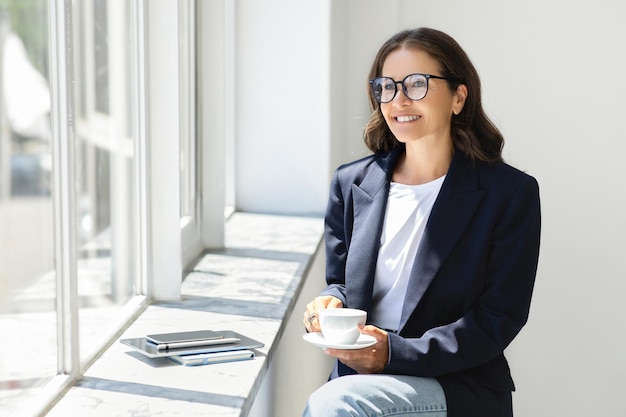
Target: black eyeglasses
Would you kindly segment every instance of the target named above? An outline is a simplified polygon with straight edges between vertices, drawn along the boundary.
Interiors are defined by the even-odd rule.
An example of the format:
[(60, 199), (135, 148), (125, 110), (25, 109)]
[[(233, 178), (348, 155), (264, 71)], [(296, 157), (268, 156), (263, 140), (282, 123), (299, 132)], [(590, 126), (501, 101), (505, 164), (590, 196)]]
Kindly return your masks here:
[(430, 78), (453, 81), (455, 79), (427, 74), (416, 73), (407, 75), (402, 81), (396, 81), (389, 77), (379, 77), (369, 81), (374, 98), (380, 103), (387, 103), (392, 101), (395, 97), (397, 93), (397, 84), (402, 84), (402, 88), (405, 95), (411, 100), (416, 101), (423, 99), (426, 95), (428, 91), (428, 83)]

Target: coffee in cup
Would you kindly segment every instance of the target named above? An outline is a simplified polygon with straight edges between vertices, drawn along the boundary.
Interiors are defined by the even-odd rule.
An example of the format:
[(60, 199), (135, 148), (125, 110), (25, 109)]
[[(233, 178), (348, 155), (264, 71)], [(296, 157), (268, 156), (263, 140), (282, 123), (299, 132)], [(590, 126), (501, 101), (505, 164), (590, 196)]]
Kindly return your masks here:
[(359, 324), (366, 324), (367, 312), (363, 310), (347, 308), (330, 308), (317, 311), (322, 334), (327, 342), (340, 345), (352, 345), (356, 343), (360, 335)]

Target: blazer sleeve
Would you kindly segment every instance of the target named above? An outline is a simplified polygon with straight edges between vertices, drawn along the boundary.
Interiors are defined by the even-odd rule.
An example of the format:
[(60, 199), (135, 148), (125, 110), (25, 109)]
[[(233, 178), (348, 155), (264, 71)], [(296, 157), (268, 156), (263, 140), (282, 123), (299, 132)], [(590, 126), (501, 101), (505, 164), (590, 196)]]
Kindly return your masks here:
[(326, 211), (325, 222), (325, 234), (324, 238), (326, 255), (326, 276), (327, 286), (320, 295), (333, 296), (341, 300), (344, 306), (346, 305), (345, 270), (349, 241), (349, 232), (345, 226), (346, 217), (350, 217), (350, 214), (345, 211), (346, 204), (340, 183), (339, 176), (340, 169), (336, 169), (331, 182), (330, 189), (329, 199)]
[(541, 222), (538, 184), (534, 178), (524, 175), (512, 194), (501, 218), (495, 220), (487, 257), (486, 276), (474, 278), (483, 281), (481, 292), (475, 305), (456, 321), (430, 329), (418, 338), (405, 338), (395, 334), (389, 334), (390, 350), (390, 359), (385, 372), (421, 376), (436, 376), (473, 368), (490, 361), (501, 354), (527, 321), (538, 261)]

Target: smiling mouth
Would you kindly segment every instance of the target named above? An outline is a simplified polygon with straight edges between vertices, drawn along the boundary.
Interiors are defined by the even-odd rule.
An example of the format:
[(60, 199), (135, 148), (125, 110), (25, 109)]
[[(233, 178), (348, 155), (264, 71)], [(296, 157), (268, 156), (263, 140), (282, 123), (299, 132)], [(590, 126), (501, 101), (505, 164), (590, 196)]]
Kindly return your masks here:
[(399, 122), (410, 122), (418, 119), (419, 117), (420, 116), (412, 115), (410, 116), (398, 116), (394, 119)]

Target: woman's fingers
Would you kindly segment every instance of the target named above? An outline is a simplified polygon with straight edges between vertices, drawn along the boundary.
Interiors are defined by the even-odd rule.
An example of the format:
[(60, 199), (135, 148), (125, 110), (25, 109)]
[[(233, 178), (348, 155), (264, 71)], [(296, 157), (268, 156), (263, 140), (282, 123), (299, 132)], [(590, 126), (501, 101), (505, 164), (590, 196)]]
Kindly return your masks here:
[(308, 333), (309, 332), (316, 332), (321, 331), (317, 314), (318, 311), (328, 308), (340, 308), (344, 306), (341, 300), (332, 296), (321, 296), (316, 298), (307, 305), (303, 315), (303, 323)]

